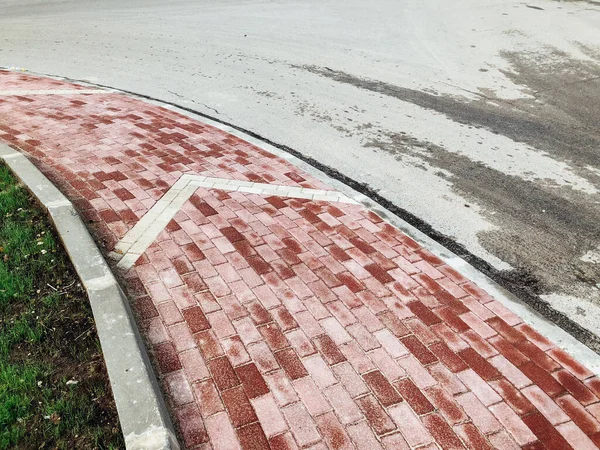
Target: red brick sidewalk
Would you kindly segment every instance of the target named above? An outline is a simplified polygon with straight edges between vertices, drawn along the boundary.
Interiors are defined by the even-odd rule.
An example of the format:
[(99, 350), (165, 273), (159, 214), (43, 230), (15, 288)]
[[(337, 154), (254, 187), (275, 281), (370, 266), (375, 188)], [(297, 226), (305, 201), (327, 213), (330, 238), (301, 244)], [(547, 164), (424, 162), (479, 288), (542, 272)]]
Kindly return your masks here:
[[(346, 203), (227, 190), (220, 183), (215, 188), (199, 187), (167, 224), (155, 239), (123, 277), (186, 448), (236, 449), (355, 448), (361, 449), (466, 448), (588, 449), (600, 444), (600, 382), (595, 376), (497, 302), (395, 228), (361, 206)], [(231, 135), (171, 111), (119, 94), (73, 94), (51, 95), (30, 92), (22, 95), (0, 94), (0, 139), (21, 150), (73, 201), (107, 254), (184, 174), (331, 191), (328, 187), (286, 162)], [(0, 91), (55, 89), (74, 89), (74, 85), (0, 70)]]

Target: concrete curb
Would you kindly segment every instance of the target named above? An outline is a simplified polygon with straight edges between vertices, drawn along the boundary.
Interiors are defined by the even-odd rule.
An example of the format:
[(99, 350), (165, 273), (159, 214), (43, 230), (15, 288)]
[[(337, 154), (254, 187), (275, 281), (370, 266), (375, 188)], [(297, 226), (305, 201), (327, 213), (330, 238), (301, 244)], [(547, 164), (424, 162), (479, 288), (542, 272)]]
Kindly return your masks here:
[(127, 450), (179, 450), (179, 445), (163, 398), (142, 340), (138, 331), (127, 299), (72, 204), (22, 153), (0, 143), (0, 157), (38, 200), (48, 212), (88, 295), (103, 353)]

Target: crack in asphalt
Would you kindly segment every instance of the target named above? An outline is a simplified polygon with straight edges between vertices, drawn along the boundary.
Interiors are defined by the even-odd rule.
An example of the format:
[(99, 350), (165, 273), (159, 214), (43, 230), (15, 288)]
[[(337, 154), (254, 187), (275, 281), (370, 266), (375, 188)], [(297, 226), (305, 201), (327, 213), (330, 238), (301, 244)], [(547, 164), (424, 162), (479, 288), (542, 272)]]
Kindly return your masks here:
[(224, 117), (228, 117), (228, 116), (220, 112), (215, 108), (208, 105), (204, 103), (198, 102), (190, 98), (187, 98), (180, 94), (176, 92), (169, 90), (166, 91), (185, 101), (187, 101), (191, 102), (200, 106), (204, 106), (205, 108), (215, 112), (217, 114)]

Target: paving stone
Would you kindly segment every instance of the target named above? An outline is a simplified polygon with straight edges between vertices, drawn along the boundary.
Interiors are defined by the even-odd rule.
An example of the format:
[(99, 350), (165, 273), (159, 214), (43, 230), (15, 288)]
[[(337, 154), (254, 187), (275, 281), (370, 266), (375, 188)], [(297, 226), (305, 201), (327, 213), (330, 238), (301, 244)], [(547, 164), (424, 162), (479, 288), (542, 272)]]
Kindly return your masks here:
[(371, 395), (368, 395), (356, 400), (369, 425), (378, 436), (381, 436), (390, 432), (396, 429), (396, 425), (388, 414), (375, 397)]

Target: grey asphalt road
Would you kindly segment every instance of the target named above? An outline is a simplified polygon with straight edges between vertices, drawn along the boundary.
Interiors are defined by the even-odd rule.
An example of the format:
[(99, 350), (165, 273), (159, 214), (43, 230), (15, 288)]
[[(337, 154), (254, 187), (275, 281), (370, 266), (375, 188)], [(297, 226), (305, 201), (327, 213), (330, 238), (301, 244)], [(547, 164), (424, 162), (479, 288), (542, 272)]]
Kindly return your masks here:
[(25, 68), (37, 72), (65, 76), (141, 93), (205, 113), (288, 147), (365, 185), (368, 191), (398, 208), (399, 212), (533, 302), (538, 298), (595, 335), (600, 331), (600, 2), (539, 0), (522, 1), (458, 0), (245, 0), (97, 0), (0, 0), (0, 66)]

